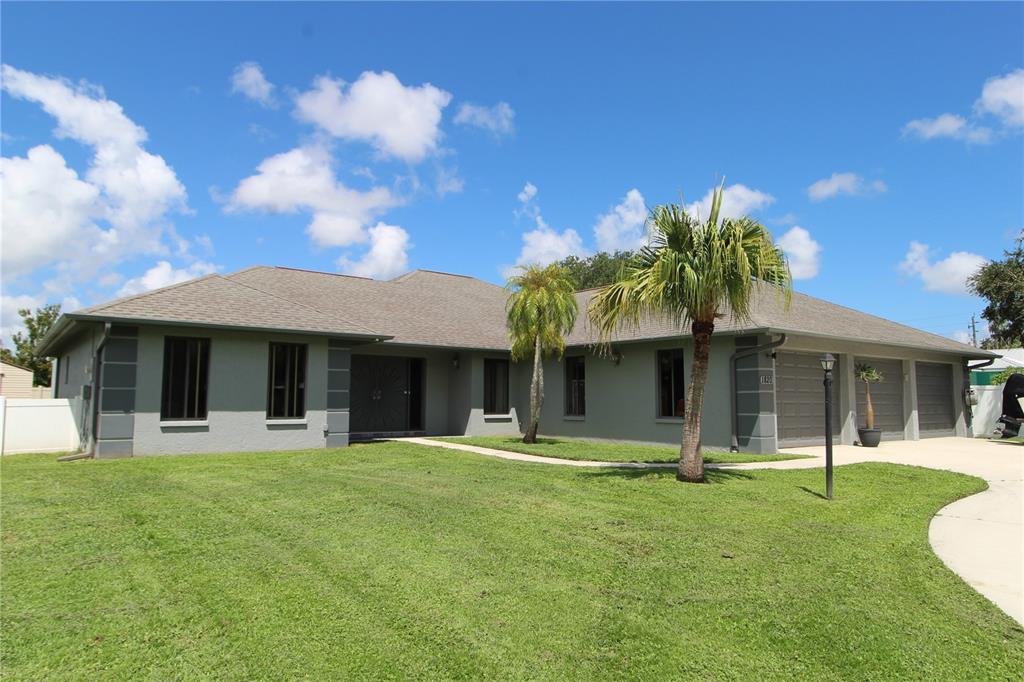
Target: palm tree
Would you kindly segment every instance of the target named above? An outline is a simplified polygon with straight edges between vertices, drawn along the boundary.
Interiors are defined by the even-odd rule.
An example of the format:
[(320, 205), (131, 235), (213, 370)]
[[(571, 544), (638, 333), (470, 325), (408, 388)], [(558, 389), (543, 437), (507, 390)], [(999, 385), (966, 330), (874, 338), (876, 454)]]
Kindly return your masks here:
[(756, 281), (766, 283), (785, 295), (787, 305), (791, 294), (790, 274), (787, 260), (763, 225), (748, 217), (719, 220), (723, 185), (713, 192), (710, 214), (704, 222), (681, 206), (672, 204), (655, 207), (648, 219), (649, 241), (623, 270), (618, 280), (595, 295), (589, 308), (589, 315), (606, 349), (613, 333), (621, 326), (637, 327), (644, 318), (665, 316), (677, 321), (681, 329), (689, 322), (693, 338), (692, 373), (685, 400), (679, 464), (677, 480), (697, 482), (704, 481), (704, 465), (701, 448), (701, 420), (704, 391), (708, 373), (710, 344), (716, 321), (727, 310), (740, 321), (748, 320)]
[(883, 375), (872, 366), (865, 363), (856, 363), (855, 368), (855, 376), (857, 380), (864, 382), (865, 386), (866, 412), (866, 430), (874, 430), (875, 418), (871, 395), (870, 384), (883, 381)]
[(560, 355), (564, 349), (564, 336), (572, 330), (578, 314), (578, 307), (572, 282), (567, 270), (557, 265), (542, 266), (520, 267), (521, 272), (509, 278), (507, 288), (510, 292), (506, 307), (512, 359), (517, 360), (533, 355), (533, 368), (529, 422), (523, 438), (523, 443), (535, 443), (544, 396), (542, 356), (556, 353)]

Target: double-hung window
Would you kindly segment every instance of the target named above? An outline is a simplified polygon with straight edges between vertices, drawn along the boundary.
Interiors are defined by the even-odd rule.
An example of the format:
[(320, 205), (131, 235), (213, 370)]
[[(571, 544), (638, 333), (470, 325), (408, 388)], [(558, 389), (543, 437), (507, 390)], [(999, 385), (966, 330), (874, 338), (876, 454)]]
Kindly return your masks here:
[(305, 393), (307, 346), (302, 344), (271, 343), (269, 347), (267, 419), (302, 419), (305, 415)]
[(671, 350), (658, 350), (657, 355), (658, 381), (658, 416), (664, 418), (682, 417), (684, 413), (685, 397), (683, 350), (673, 349)]
[(504, 415), (509, 413), (509, 361), (502, 359), (484, 359), (484, 414), (499, 414)]
[(200, 338), (165, 337), (161, 413), (161, 420), (205, 420), (207, 416), (207, 398), (208, 388), (210, 339)]
[(585, 402), (585, 360), (584, 356), (565, 357), (565, 416), (584, 416), (586, 411)]

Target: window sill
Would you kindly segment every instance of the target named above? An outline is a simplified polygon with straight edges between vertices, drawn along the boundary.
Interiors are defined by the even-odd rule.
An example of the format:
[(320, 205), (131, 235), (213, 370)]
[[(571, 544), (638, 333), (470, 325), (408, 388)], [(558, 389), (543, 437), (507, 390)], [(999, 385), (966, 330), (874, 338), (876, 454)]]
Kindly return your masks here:
[(184, 428), (205, 427), (209, 426), (209, 420), (175, 420), (165, 421), (163, 420), (159, 422), (160, 428)]
[(676, 424), (683, 424), (683, 417), (658, 417), (654, 419), (655, 423)]
[(484, 421), (512, 421), (514, 415), (510, 413), (511, 414), (483, 414)]
[(563, 421), (577, 421), (581, 422), (586, 420), (585, 415), (563, 415)]
[(264, 423), (268, 426), (304, 426), (308, 424), (307, 419), (266, 419)]

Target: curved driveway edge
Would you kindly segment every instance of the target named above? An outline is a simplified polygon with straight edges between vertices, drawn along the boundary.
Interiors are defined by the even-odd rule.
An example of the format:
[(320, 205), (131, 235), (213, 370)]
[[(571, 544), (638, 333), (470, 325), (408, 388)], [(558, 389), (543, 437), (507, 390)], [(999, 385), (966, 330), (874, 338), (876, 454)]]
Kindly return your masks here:
[[(834, 461), (837, 466), (872, 461), (919, 466), (973, 475), (988, 481), (989, 489), (947, 505), (934, 516), (929, 527), (929, 542), (940, 559), (967, 583), (1019, 623), (1024, 626), (1024, 446), (1012, 443), (966, 438), (936, 438), (917, 441), (889, 441), (874, 449), (840, 445), (834, 446)], [(585, 467), (652, 469), (674, 468), (676, 464), (628, 463), (570, 460), (536, 456), (425, 438), (402, 438), (397, 440), (531, 463)], [(824, 446), (785, 450), (790, 453), (813, 455), (811, 459), (738, 464), (708, 464), (708, 468), (735, 469), (800, 469), (824, 466)]]

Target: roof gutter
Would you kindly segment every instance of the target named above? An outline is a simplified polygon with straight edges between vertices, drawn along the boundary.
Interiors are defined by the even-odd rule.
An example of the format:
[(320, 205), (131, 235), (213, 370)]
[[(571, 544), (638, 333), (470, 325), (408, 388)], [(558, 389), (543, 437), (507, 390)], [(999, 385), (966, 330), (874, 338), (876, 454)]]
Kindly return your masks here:
[(205, 323), (197, 321), (188, 321), (116, 316), (92, 315), (87, 315), (76, 313), (71, 313), (61, 316), (73, 320), (124, 324), (187, 327), (233, 331), (261, 332), (326, 337), (349, 338), (375, 341), (378, 342), (393, 339), (392, 335), (374, 333), (369, 331), (365, 332), (336, 332), (289, 328)]
[(731, 415), (731, 439), (730, 452), (738, 452), (738, 421), (736, 391), (736, 360), (767, 351), (773, 351), (784, 344), (788, 336), (783, 332), (777, 340), (751, 348), (737, 351), (730, 356), (730, 370), (729, 368)]
[(984, 368), (993, 364), (996, 358), (991, 358), (978, 364), (972, 365), (965, 363), (965, 366), (968, 371), (972, 371)]

